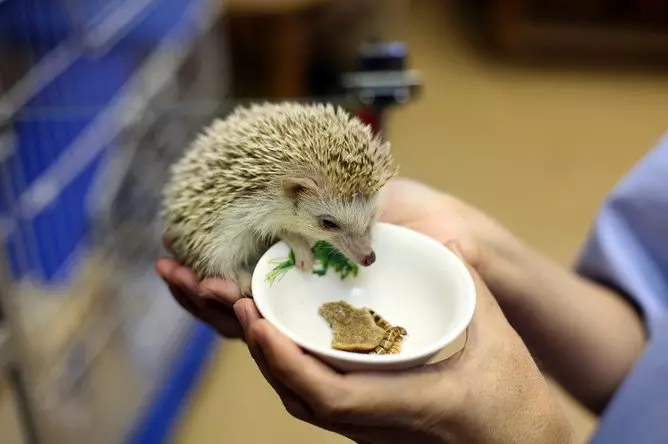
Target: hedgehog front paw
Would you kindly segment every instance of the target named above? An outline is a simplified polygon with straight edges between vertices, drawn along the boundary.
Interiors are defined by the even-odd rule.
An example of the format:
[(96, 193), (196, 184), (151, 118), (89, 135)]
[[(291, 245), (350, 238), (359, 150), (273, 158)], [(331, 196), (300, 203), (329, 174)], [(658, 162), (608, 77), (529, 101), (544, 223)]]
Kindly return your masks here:
[(315, 260), (312, 253), (310, 249), (302, 248), (294, 249), (293, 251), (295, 255), (295, 264), (301, 271), (309, 273), (313, 271), (315, 264)]
[(247, 271), (242, 271), (238, 273), (237, 282), (238, 287), (239, 285), (240, 292), (242, 297), (251, 298), (252, 300), (252, 273)]
[(311, 273), (315, 265), (315, 260), (313, 256), (312, 249), (307, 240), (302, 237), (290, 234), (283, 235), (284, 242), (286, 242), (294, 254), (295, 262), (295, 266), (302, 271)]

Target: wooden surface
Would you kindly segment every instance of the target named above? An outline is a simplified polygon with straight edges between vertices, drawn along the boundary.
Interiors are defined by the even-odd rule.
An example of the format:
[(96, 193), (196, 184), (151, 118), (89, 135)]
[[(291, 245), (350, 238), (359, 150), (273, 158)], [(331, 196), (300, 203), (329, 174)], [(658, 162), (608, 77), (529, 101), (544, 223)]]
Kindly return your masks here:
[(257, 51), (256, 58), (262, 58), (261, 73), (252, 73), (261, 78), (260, 83), (267, 96), (274, 99), (301, 97), (306, 94), (307, 74), (312, 36), (310, 30), (308, 12), (328, 2), (328, 0), (232, 0), (227, 3), (227, 8), (233, 63), (248, 57), (248, 50)]
[(581, 56), (585, 55), (626, 59), (649, 59), (659, 57), (668, 63), (668, 2), (631, 1), (629, 12), (619, 16), (610, 12), (615, 2), (600, 0), (578, 0), (566, 2), (551, 2), (546, 3), (536, 0), (492, 0), (488, 9), (489, 26), (495, 43), (498, 48), (510, 54), (529, 54), (545, 52), (557, 54)]
[[(416, 102), (391, 114), (388, 124), (388, 135), (404, 175), (412, 176), (467, 199), (500, 219), (512, 230), (542, 251), (566, 265), (572, 261), (602, 198), (619, 179), (655, 142), (667, 128), (668, 80), (664, 75), (556, 70), (531, 70), (491, 64), (470, 51), (438, 7), (443, 1), (416, 1), (410, 16), (410, 27), (404, 35), (412, 54), (412, 64), (423, 72), (425, 83), (424, 96)], [(349, 441), (289, 418), (275, 395), (263, 380), (242, 344), (227, 342), (221, 349), (174, 438), (174, 444), (237, 444), (269, 442), (279, 444), (344, 443)], [(564, 405), (583, 442), (595, 425), (594, 419), (561, 393)]]

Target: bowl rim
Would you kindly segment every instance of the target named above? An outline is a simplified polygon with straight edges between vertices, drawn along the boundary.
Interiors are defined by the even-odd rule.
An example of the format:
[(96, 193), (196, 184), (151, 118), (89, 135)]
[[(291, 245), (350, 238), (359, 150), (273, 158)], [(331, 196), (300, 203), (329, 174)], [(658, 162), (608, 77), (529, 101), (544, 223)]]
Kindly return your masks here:
[[(474, 280), (466, 266), (458, 256), (443, 244), (428, 236), (412, 229), (398, 225), (379, 221), (376, 225), (409, 236), (417, 237), (438, 247), (444, 254), (449, 255), (455, 259), (454, 264), (464, 279), (465, 289), (464, 294), (468, 295), (464, 313), (452, 329), (435, 341), (411, 353), (404, 353), (396, 355), (371, 355), (354, 353), (317, 346), (294, 333), (271, 315), (272, 311), (266, 297), (266, 291), (260, 294), (260, 298), (256, 297), (256, 274), (254, 269), (252, 279), (253, 299), (260, 314), (265, 319), (281, 333), (303, 349), (315, 355), (320, 355), (332, 359), (348, 362), (373, 365), (382, 364), (398, 363), (423, 359), (434, 355), (453, 342), (467, 329), (473, 317), (477, 303), (477, 296)], [(256, 265), (256, 269), (261, 263), (265, 262), (266, 257), (277, 245), (285, 243), (280, 241), (271, 246), (263, 255)], [(265, 278), (261, 278), (262, 284)]]

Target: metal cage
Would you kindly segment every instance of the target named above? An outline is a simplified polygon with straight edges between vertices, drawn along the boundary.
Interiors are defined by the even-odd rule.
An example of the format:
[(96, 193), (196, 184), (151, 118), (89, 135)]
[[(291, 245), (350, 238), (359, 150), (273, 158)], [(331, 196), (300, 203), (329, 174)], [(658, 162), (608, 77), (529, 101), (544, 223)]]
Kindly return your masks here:
[[(29, 443), (166, 443), (182, 401), (195, 382), (217, 340), (214, 331), (198, 323), (176, 305), (154, 272), (153, 263), (162, 252), (159, 204), (168, 169), (195, 134), (215, 117), (225, 115), (241, 102), (227, 99), (229, 70), (219, 0), (0, 0), (0, 59), (13, 61), (0, 64), (0, 329), (0, 368), (10, 377)], [(344, 94), (321, 99), (346, 105), (379, 132), (384, 107), (407, 101), (420, 84), (416, 73), (405, 69), (406, 48), (396, 43), (376, 42), (363, 48), (357, 72), (344, 76)]]
[(215, 340), (213, 333), (193, 320), (173, 302), (153, 271), (153, 262), (161, 250), (158, 203), (168, 166), (180, 153), (189, 138), (220, 111), (227, 86), (227, 59), (221, 28), (221, 1), (139, 0), (91, 1), (87, 0), (1, 0), (0, 5), (0, 59), (13, 62), (0, 64), (0, 259), (3, 271), (1, 283), (0, 366), (10, 376), (23, 421), (28, 443), (163, 442), (178, 408), (178, 394), (187, 392)]

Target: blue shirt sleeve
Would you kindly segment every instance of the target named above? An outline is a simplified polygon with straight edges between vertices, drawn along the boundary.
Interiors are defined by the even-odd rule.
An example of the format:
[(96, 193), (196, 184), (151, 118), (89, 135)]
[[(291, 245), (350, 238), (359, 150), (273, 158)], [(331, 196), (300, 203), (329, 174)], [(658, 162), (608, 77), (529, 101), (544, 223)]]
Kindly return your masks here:
[(650, 335), (654, 332), (661, 320), (668, 312), (668, 133), (629, 173), (612, 191), (602, 206), (576, 265), (576, 270), (582, 275), (620, 289), (639, 307), (644, 316)]

